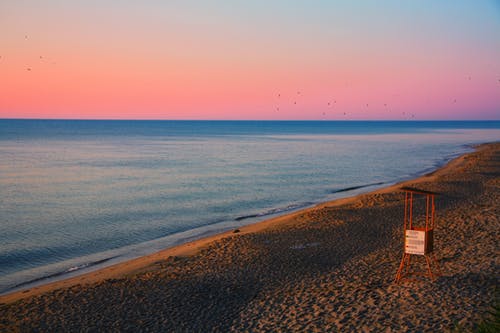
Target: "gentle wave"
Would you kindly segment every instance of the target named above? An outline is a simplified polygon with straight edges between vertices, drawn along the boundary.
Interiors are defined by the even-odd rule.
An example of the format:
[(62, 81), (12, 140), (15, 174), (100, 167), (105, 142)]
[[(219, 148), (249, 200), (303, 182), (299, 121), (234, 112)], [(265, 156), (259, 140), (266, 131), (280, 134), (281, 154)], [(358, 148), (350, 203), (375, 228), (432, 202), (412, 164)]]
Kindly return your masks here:
[(255, 218), (263, 217), (287, 212), (299, 209), (304, 208), (313, 204), (312, 202), (306, 202), (304, 203), (296, 204), (292, 204), (285, 207), (276, 208), (270, 209), (261, 213), (246, 215), (240, 216), (235, 218), (234, 220), (236, 221), (240, 221), (248, 219)]
[(79, 265), (71, 267), (63, 271), (55, 272), (57, 273), (50, 274), (14, 285), (13, 287), (9, 288), (11, 290), (32, 284), (40, 281), (52, 279), (87, 268), (101, 264), (116, 258), (116, 257), (111, 257)]
[(344, 188), (339, 189), (331, 191), (332, 194), (344, 192), (348, 192), (354, 190), (368, 187), (382, 185), (386, 183), (384, 182), (378, 182), (376, 183), (372, 183), (363, 185), (355, 186)]

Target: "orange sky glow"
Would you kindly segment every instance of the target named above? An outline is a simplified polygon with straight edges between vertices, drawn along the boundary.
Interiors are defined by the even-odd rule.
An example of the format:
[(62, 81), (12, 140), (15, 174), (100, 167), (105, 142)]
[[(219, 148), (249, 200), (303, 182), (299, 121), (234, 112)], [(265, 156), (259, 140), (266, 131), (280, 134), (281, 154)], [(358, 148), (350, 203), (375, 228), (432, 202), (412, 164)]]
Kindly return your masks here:
[(428, 1), (403, 5), (396, 1), (386, 1), (383, 6), (368, 2), (364, 5), (341, 2), (310, 4), (298, 1), (272, 3), (216, 2), (211, 5), (189, 1), (164, 4), (153, 2), (84, 1), (66, 2), (5, 1), (0, 4), (0, 118), (159, 119), (500, 119), (500, 8), (492, 1), (464, 2), (444, 2), (432, 7)]

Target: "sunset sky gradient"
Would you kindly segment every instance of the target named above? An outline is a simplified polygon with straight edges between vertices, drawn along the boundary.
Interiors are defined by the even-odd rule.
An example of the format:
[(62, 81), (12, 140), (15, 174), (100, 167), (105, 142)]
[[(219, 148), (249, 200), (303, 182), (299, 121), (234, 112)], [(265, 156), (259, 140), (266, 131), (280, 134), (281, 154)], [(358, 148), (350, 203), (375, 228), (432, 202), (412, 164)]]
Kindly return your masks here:
[(1, 0), (0, 5), (0, 118), (163, 119), (492, 119), (500, 119), (500, 1), (494, 1), (213, 1), (43, 1)]

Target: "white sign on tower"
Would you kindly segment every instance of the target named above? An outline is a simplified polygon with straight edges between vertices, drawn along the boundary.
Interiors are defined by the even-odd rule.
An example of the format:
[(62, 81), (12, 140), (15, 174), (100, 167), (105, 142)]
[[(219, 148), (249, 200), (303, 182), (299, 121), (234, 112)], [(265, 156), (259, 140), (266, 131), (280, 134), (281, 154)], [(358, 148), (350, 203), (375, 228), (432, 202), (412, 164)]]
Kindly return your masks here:
[(425, 255), (425, 240), (426, 232), (418, 230), (406, 230), (405, 239), (405, 253), (419, 255)]

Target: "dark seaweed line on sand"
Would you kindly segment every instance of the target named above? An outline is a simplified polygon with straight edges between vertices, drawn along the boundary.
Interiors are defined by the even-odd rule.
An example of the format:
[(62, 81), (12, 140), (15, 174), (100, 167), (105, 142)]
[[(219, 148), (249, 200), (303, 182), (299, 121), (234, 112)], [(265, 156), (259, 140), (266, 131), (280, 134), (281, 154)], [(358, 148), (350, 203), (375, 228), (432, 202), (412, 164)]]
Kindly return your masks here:
[(383, 182), (376, 182), (378, 183), (374, 183), (362, 185), (349, 187), (336, 190), (334, 190), (331, 192), (332, 194), (337, 193), (346, 192), (358, 189), (369, 187), (373, 186), (382, 185), (385, 183)]
[[(313, 204), (312, 202), (307, 202), (302, 204), (295, 204), (282, 208), (272, 209), (262, 213), (258, 213), (254, 214), (239, 216), (234, 219), (236, 221), (240, 221), (253, 218), (263, 217), (276, 214), (278, 213), (282, 213), (297, 209), (303, 208), (309, 206)], [(349, 187), (336, 190), (331, 191), (332, 194), (337, 193), (346, 192), (358, 189), (374, 186), (385, 184), (385, 182), (376, 182), (378, 183), (373, 183), (356, 186)]]

